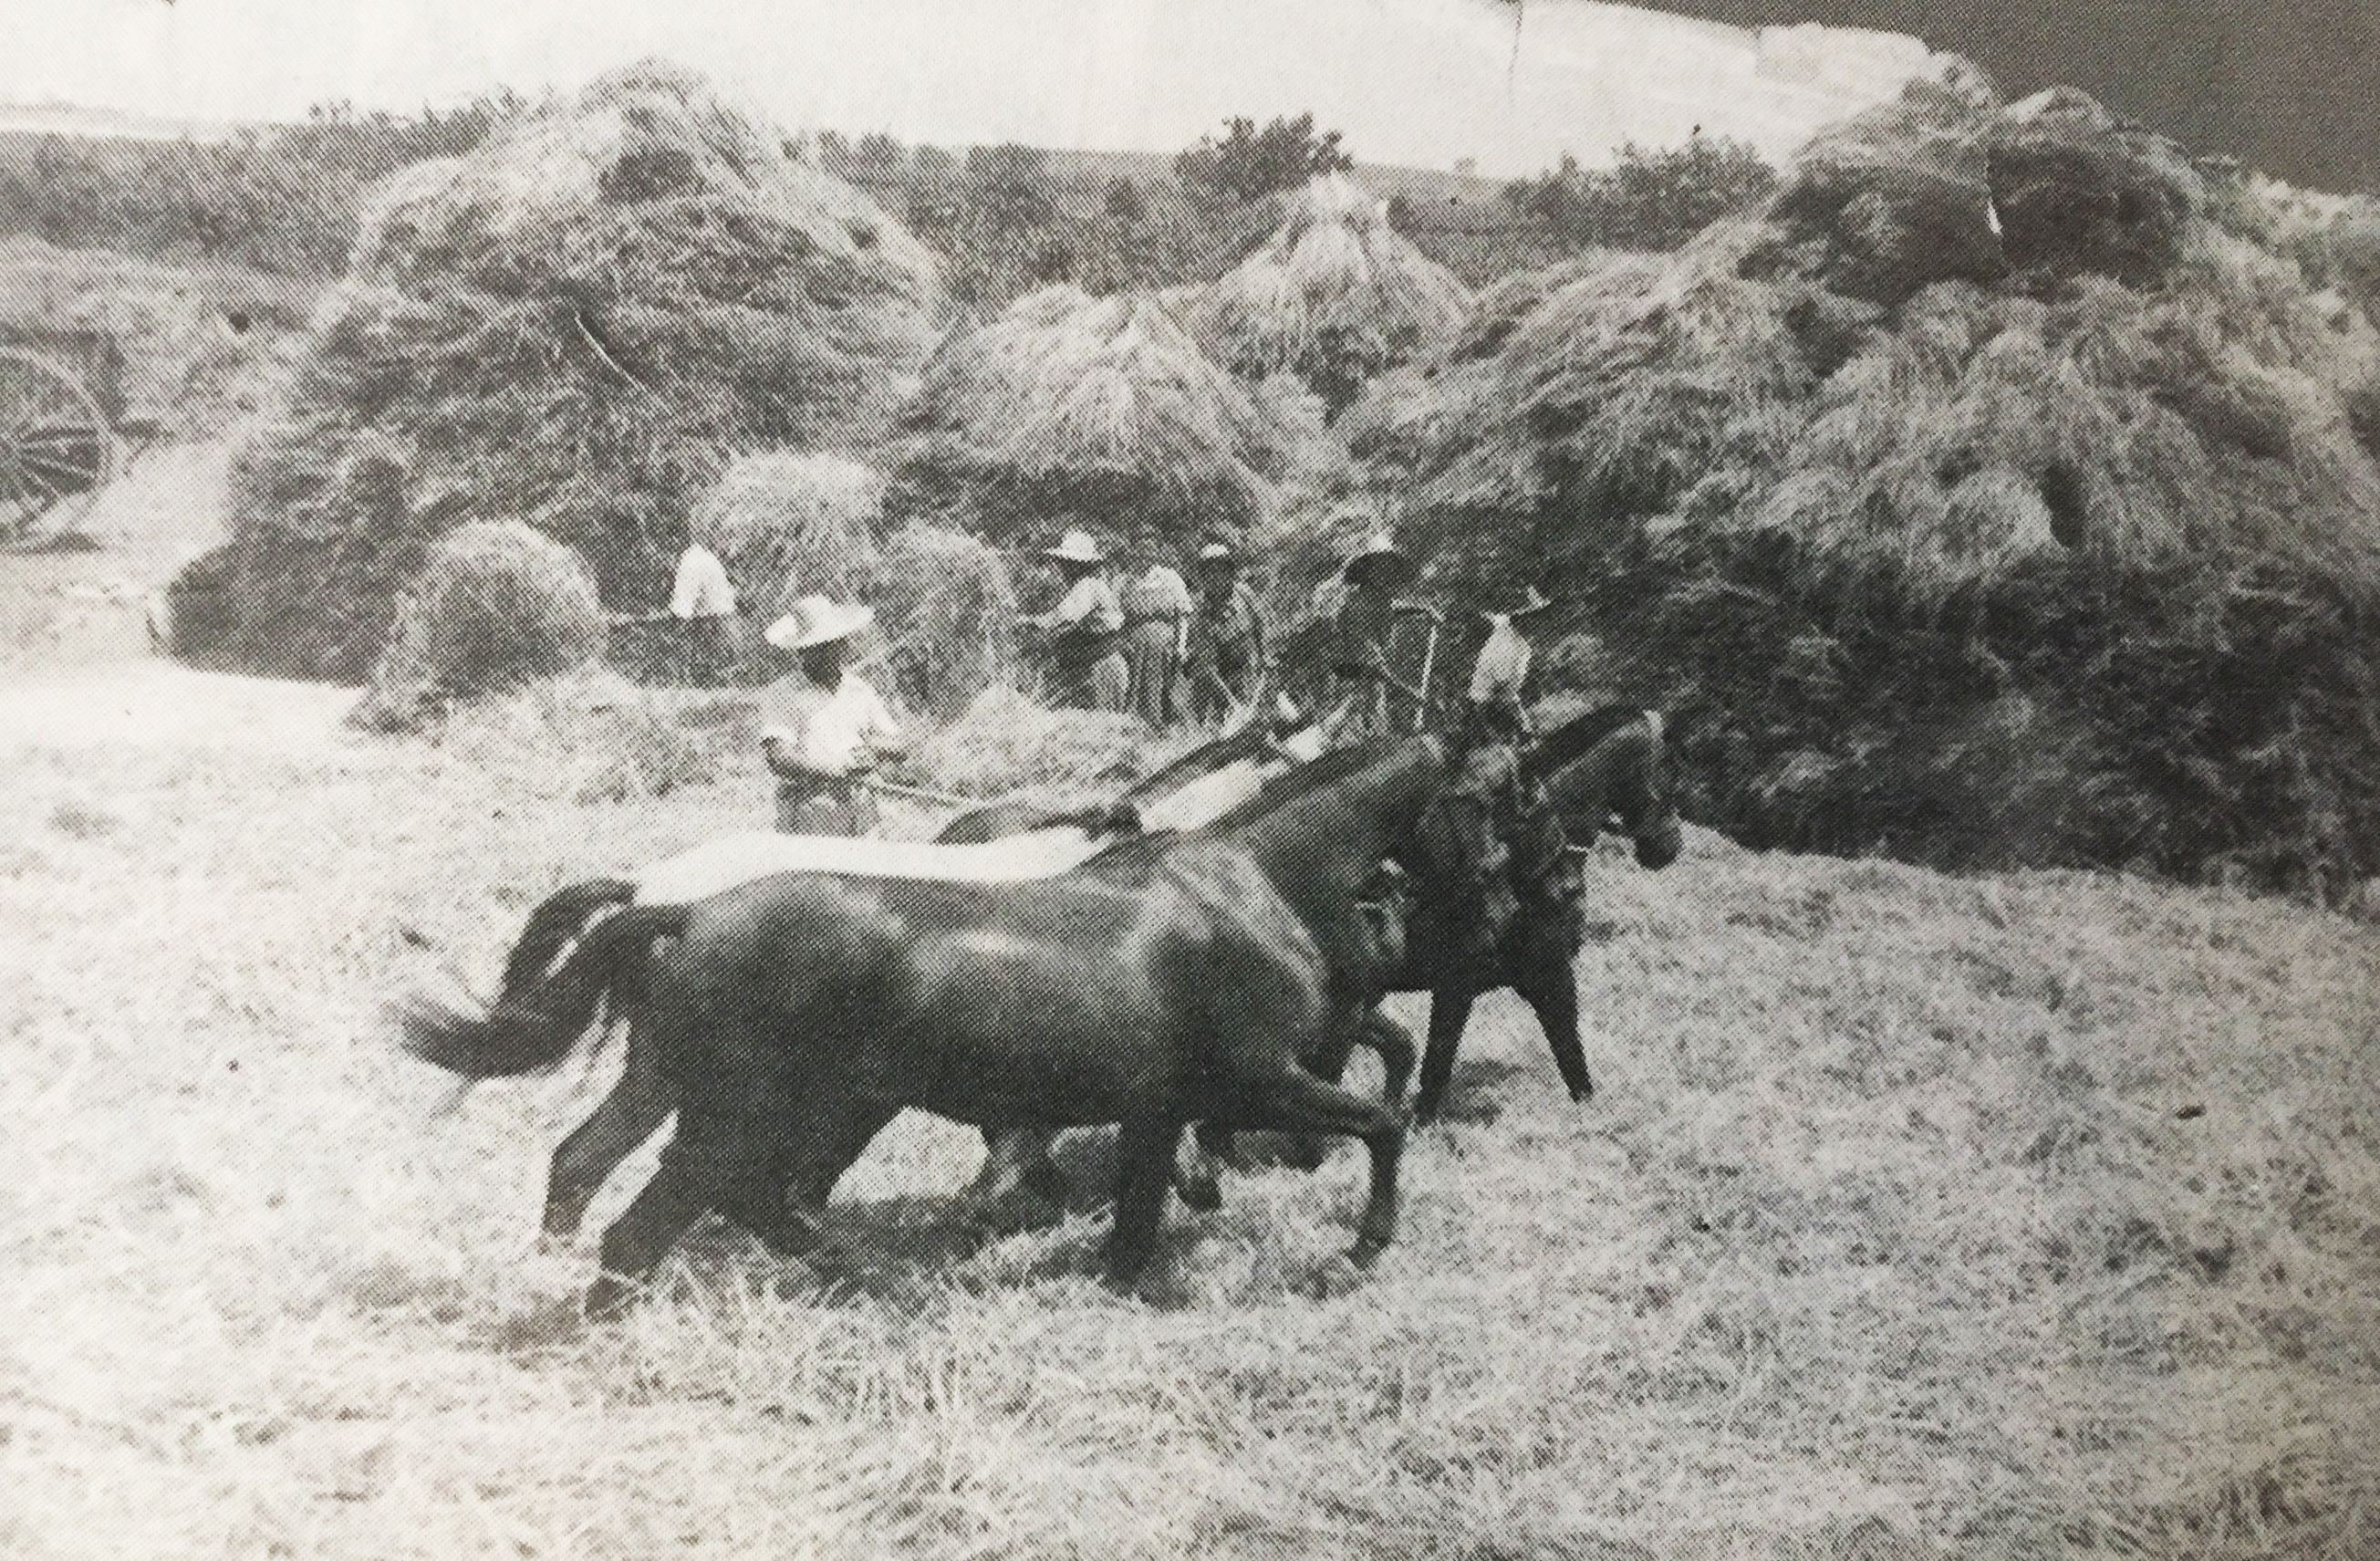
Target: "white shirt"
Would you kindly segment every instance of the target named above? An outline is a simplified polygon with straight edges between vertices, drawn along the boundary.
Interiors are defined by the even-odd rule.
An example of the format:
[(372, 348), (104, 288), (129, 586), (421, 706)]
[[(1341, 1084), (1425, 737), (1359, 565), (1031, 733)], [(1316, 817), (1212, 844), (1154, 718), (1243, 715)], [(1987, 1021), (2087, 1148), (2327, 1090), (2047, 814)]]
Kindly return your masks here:
[(867, 743), (872, 738), (897, 739), (900, 727), (874, 689), (856, 674), (846, 671), (832, 693), (818, 689), (797, 674), (771, 687), (763, 701), (763, 743), (773, 738), (786, 742), (800, 767), (825, 775), (846, 775), (857, 765)]
[(1047, 618), (1052, 626), (1065, 627), (1087, 622), (1096, 628), (1111, 632), (1122, 626), (1123, 615), (1114, 590), (1105, 577), (1087, 573), (1072, 586)]
[(1477, 704), (1506, 699), (1518, 705), (1532, 657), (1531, 648), (1505, 615), (1491, 615), (1491, 631), (1477, 658), (1469, 686), (1469, 700)]
[(733, 616), (736, 610), (736, 598), (723, 564), (713, 552), (698, 543), (687, 546), (678, 563), (670, 611), (680, 619)]

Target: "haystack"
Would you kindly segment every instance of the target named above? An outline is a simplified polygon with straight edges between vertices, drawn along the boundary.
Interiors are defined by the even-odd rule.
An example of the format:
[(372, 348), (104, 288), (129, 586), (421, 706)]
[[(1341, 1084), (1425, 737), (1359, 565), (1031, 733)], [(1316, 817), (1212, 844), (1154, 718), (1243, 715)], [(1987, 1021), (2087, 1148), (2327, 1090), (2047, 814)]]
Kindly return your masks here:
[[(1613, 259), (1576, 268), (1475, 336), (1500, 338), (1485, 358), (1445, 353), (1400, 387), (1402, 400), (1355, 413), (1357, 448), (1399, 462), (1421, 489), (1415, 535), (1459, 579), (1551, 579), (1621, 659), (1630, 695), (1707, 700), (1722, 711), (1697, 752), (1706, 816), (1761, 844), (1894, 851), (1947, 864), (2115, 862), (2332, 892), (2380, 869), (2380, 732), (2368, 718), (2380, 650), (2365, 627), (2380, 610), (2380, 474), (2358, 409), (2380, 372), (2380, 330), (2313, 289), (2292, 256), (2186, 209), (2152, 268), (2147, 247), (2034, 255), (2002, 283), (1932, 279), (1880, 309), (1871, 266), (1836, 267), (1833, 238), (1769, 222), (1719, 224), (1674, 256)], [(1979, 128), (1988, 146), (2037, 122), (1998, 114)], [(1912, 121), (1902, 164), (1930, 157), (1930, 130)]]
[(366, 212), (349, 277), (319, 311), (288, 396), (235, 473), (235, 648), (256, 665), (308, 674), (355, 674), (370, 664), (386, 632), (393, 598), (429, 540), (474, 517), (517, 517), (581, 551), (613, 606), (651, 606), (663, 597), (693, 496), (714, 482), (735, 448), (833, 445), (872, 436), (907, 391), (929, 345), (935, 285), (929, 256), (896, 225), (849, 187), (789, 159), (764, 121), (722, 101), (694, 73), (650, 62), (614, 74), (507, 128), (465, 158), (416, 165), (384, 186)]
[(585, 665), (602, 653), (606, 628), (591, 574), (576, 553), (519, 522), (483, 522), (464, 526), (437, 541), (399, 605), (393, 635), (352, 719), (368, 729), (407, 730), (443, 700), (497, 693)]
[(1371, 377), (1434, 349), (1461, 327), (1474, 301), (1463, 283), (1390, 226), (1385, 203), (1342, 174), (1328, 174), (1312, 181), (1290, 201), (1281, 226), (1265, 244), (1200, 295), (1187, 312), (1188, 324), (1209, 358), (1251, 379), (1281, 372), (1293, 372), (1323, 397), (1334, 414), (1346, 406)]
[(997, 550), (969, 534), (914, 523), (896, 531), (884, 545), (877, 604), (895, 683), (904, 701), (948, 720), (986, 690), (1015, 677), (1018, 652), (1018, 603), (1009, 568)]
[(800, 594), (820, 591), (842, 600), (864, 599), (874, 591), (883, 567), (880, 546), (885, 486), (883, 476), (862, 462), (832, 454), (775, 451), (739, 457), (694, 507), (691, 535), (719, 555), (736, 589), (746, 614), (773, 617)]
[(905, 421), (913, 444), (901, 473), (895, 508), (911, 513), (949, 512), (997, 539), (1038, 539), (1067, 526), (1145, 525), (1181, 540), (1214, 528), (1239, 529), (1258, 514), (1309, 441), (1200, 352), (1172, 313), (1151, 299), (1124, 293), (1097, 299), (1066, 284), (1028, 294), (996, 320), (945, 342), (927, 366), (922, 391)]

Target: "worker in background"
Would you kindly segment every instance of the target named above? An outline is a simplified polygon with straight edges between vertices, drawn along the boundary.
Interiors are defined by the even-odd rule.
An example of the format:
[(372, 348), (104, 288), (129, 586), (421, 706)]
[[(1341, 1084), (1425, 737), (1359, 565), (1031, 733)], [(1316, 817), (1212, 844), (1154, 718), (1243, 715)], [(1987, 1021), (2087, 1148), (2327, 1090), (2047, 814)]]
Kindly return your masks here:
[(1228, 543), (1218, 540), (1203, 546), (1196, 560), (1197, 599), (1188, 639), (1185, 671), (1193, 713), (1202, 724), (1221, 724), (1251, 708), (1269, 676), (1269, 650), (1261, 604), (1256, 591), (1242, 579), (1238, 555)]
[(1154, 727), (1166, 727), (1185, 715), (1182, 674), (1189, 623), (1194, 606), (1189, 586), (1166, 559), (1165, 551), (1152, 534), (1144, 530), (1136, 538), (1134, 552), (1148, 567), (1123, 588), (1120, 603), (1123, 627), (1123, 652), (1127, 663), (1129, 708)]
[(1410, 612), (1437, 616), (1434, 608), (1396, 601), (1396, 591), (1418, 577), (1418, 566), (1384, 533), (1375, 535), (1342, 568), (1345, 591), (1333, 616), (1331, 663), (1336, 689), (1331, 723), (1334, 743), (1392, 734), (1390, 694), (1401, 691), (1427, 707), (1427, 690), (1406, 686), (1395, 674), (1390, 659), (1390, 642), (1397, 616)]
[(1058, 546), (1044, 551), (1060, 570), (1066, 588), (1055, 608), (1023, 621), (1047, 634), (1047, 646), (1056, 676), (1058, 702), (1064, 707), (1121, 712), (1128, 707), (1129, 674), (1119, 640), (1123, 622), (1120, 602), (1104, 572), (1105, 554), (1089, 533), (1077, 530), (1067, 532)]
[(1491, 629), (1475, 663), (1467, 691), (1465, 731), (1467, 740), (1520, 742), (1534, 735), (1524, 703), (1524, 689), (1534, 653), (1523, 629), (1553, 604), (1532, 584), (1517, 592), (1503, 611), (1486, 614)]
[(698, 686), (716, 686), (723, 680), (735, 654), (734, 627), (738, 607), (735, 592), (722, 562), (714, 552), (698, 542), (690, 541), (678, 560), (669, 614), (680, 622), (691, 679)]
[(762, 692), (760, 741), (765, 761), (776, 782), (776, 828), (785, 833), (855, 835), (872, 833), (879, 820), (873, 793), (865, 784), (880, 758), (899, 756), (905, 749), (897, 722), (876, 690), (849, 665), (854, 638), (874, 622), (871, 609), (812, 594), (803, 598), (764, 634), (769, 643), (794, 659), (795, 666)]

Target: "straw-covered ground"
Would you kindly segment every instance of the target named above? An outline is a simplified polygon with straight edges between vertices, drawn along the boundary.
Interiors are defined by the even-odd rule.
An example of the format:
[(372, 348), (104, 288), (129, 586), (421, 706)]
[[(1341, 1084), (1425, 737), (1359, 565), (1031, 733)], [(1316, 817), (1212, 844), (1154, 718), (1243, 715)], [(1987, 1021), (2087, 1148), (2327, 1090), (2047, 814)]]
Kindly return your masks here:
[[(344, 733), (336, 693), (140, 663), (137, 627), (107, 641), (91, 626), (24, 641), (0, 705), (0, 1553), (15, 1556), (1248, 1555), (1723, 1557), (2371, 1555), (2380, 1521), (2380, 1120), (2368, 1069), (2380, 945), (2371, 925), (2274, 901), (2079, 873), (1958, 879), (1890, 864), (1742, 853), (1705, 833), (1661, 875), (1601, 857), (1582, 974), (1601, 1095), (1569, 1107), (1525, 1015), (1496, 1000), (1475, 1019), (1451, 1127), (1415, 1140), (1402, 1241), (1360, 1283), (1334, 1264), (1360, 1201), (1360, 1156), (1234, 1177), (1220, 1214), (1174, 1213), (1148, 1299), (1117, 1299), (1089, 1278), (1099, 1213), (977, 1249), (941, 1200), (973, 1171), (971, 1136), (923, 1117), (900, 1121), (841, 1189), (861, 1279), (832, 1291), (716, 1237), (625, 1326), (589, 1333), (568, 1323), (588, 1253), (538, 1254), (531, 1237), (545, 1154), (601, 1080), (485, 1087), (462, 1104), (389, 1044), (380, 1005), (420, 979), (487, 980), (528, 903), (566, 879), (646, 859), (762, 812), (734, 694), (661, 698), (590, 677), (463, 713), (429, 741)], [(106, 554), (0, 564), (9, 615), (75, 602), (58, 570), (161, 578), (210, 529), (206, 452), (109, 497)], [(929, 757), (943, 784), (1035, 768), (1085, 733), (994, 749), (965, 721)], [(1088, 1138), (1066, 1155), (1086, 1188), (1103, 1165)]]
[(1455, 1125), (1415, 1141), (1404, 1238), (1374, 1275), (1350, 1287), (1331, 1265), (1359, 1201), (1359, 1155), (1234, 1178), (1220, 1215), (1174, 1213), (1149, 1299), (1117, 1299), (1088, 1278), (1098, 1213), (970, 1252), (939, 1199), (973, 1170), (970, 1136), (926, 1118), (899, 1122), (841, 1189), (867, 1280), (833, 1293), (718, 1239), (627, 1325), (588, 1334), (563, 1323), (589, 1260), (532, 1250), (544, 1154), (591, 1097), (587, 1080), (485, 1088), (443, 1117), (444, 1090), (391, 1047), (377, 1009), (406, 982), (451, 969), (482, 982), (529, 901), (573, 875), (651, 856), (759, 811), (749, 778), (625, 784), (533, 700), (451, 728), (441, 745), (346, 737), (214, 746), (199, 722), (147, 742), (73, 742), (14, 693), (0, 700), (10, 782), (0, 798), (0, 980), (7, 984), (0, 1144), (0, 1551), (30, 1556), (1265, 1555), (2369, 1555), (2380, 1536), (2380, 1125), (2367, 1065), (2380, 947), (2370, 926), (2279, 903), (2071, 873), (1961, 881), (1899, 865), (1744, 854), (1706, 835), (1661, 876), (1602, 858), (1583, 979), (1602, 1093), (1585, 1109), (1563, 1104), (1527, 1018), (1498, 1001), (1475, 1022)]

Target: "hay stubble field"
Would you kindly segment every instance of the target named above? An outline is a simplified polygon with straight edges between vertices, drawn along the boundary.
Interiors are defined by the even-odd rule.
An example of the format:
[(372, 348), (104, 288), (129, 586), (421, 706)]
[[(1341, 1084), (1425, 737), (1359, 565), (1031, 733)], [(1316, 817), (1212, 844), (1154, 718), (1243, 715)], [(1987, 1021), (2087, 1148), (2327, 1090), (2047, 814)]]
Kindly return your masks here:
[[(1360, 1156), (1233, 1177), (1220, 1214), (1171, 1213), (1160, 1272), (1139, 1300), (1109, 1296), (1089, 1277), (1100, 1214), (974, 1247), (940, 1201), (974, 1170), (973, 1135), (916, 1116), (896, 1124), (840, 1189), (858, 1277), (832, 1286), (714, 1235), (676, 1269), (674, 1292), (615, 1329), (568, 1323), (589, 1253), (540, 1253), (532, 1230), (546, 1152), (604, 1080), (576, 1076), (453, 1096), (394, 1050), (380, 1006), (418, 979), (486, 981), (527, 906), (558, 884), (747, 821), (759, 800), (747, 776), (655, 788), (530, 696), (425, 743), (293, 730), (275, 742), (216, 742), (204, 719), (72, 733), (16, 690), (0, 701), (0, 962), (7, 1067), (0, 1071), (0, 1551), (25, 1556), (1325, 1555), (1677, 1557), (2371, 1555), (2380, 1540), (2380, 1115), (2369, 1072), (2380, 941), (2370, 925), (2277, 902), (2074, 872), (1955, 879), (1892, 864), (1744, 853), (1703, 832), (1665, 874), (1598, 857), (1582, 978), (1600, 1095), (1569, 1106), (1524, 1010), (1500, 998), (1475, 1018), (1453, 1124), (1415, 1140), (1402, 1243), (1360, 1283), (1334, 1265), (1360, 1197)], [(178, 676), (186, 715), (221, 686), (129, 663), (82, 667), (88, 689)], [(1067, 1158), (1087, 1184), (1102, 1162), (1087, 1138)]]

